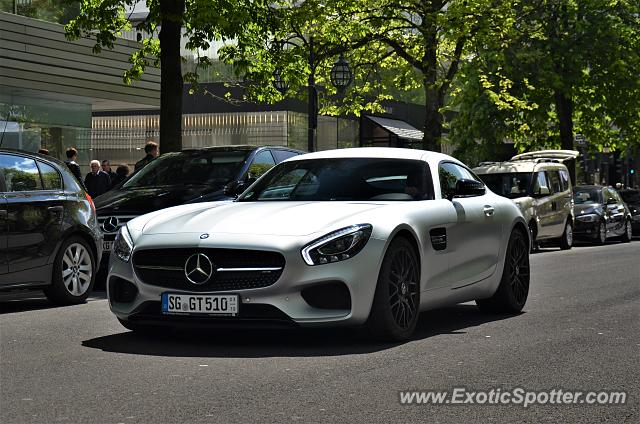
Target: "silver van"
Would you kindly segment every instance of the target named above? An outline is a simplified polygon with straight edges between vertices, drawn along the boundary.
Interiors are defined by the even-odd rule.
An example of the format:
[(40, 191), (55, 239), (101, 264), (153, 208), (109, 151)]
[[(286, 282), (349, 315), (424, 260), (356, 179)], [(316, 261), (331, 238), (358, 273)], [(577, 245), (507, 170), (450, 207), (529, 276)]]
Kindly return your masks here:
[(565, 161), (577, 158), (580, 152), (569, 150), (547, 150), (525, 153), (512, 157), (510, 161), (502, 162), (483, 162), (473, 170), (494, 193), (512, 199), (520, 209), (528, 224), (531, 236), (533, 252), (541, 241), (557, 243), (562, 250), (569, 249), (573, 246), (573, 230), (574, 220), (572, 187), (568, 169), (564, 164)]

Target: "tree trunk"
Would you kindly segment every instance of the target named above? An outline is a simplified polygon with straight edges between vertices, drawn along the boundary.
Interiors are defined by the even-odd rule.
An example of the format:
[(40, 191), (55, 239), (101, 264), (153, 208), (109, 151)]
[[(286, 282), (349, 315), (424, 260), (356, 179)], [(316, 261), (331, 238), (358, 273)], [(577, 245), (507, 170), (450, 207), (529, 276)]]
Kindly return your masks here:
[[(560, 133), (561, 149), (568, 150), (574, 150), (573, 117), (573, 102), (571, 97), (559, 90), (555, 90), (555, 104), (558, 116)], [(576, 180), (576, 161), (573, 160), (566, 163), (571, 177), (572, 183), (575, 184)]]
[(182, 147), (182, 108), (183, 82), (180, 51), (181, 33), (185, 5), (184, 0), (160, 0), (161, 29), (159, 34), (161, 53), (161, 99), (160, 122), (160, 146), (161, 152), (181, 151)]
[(438, 69), (437, 50), (438, 44), (436, 23), (434, 19), (423, 22), (426, 29), (425, 40), (425, 52), (423, 60), (423, 68), (424, 78), (423, 83), (425, 91), (425, 120), (423, 140), (423, 149), (439, 152), (441, 150), (440, 141), (442, 133), (442, 124), (443, 120), (440, 111), (439, 91), (437, 84), (437, 73)]
[(440, 107), (438, 99), (438, 91), (435, 85), (429, 84), (425, 81), (425, 93), (426, 97), (425, 112), (425, 121), (423, 141), (423, 146), (425, 150), (440, 152), (441, 150), (441, 144), (440, 144), (442, 133), (443, 118), (440, 112)]

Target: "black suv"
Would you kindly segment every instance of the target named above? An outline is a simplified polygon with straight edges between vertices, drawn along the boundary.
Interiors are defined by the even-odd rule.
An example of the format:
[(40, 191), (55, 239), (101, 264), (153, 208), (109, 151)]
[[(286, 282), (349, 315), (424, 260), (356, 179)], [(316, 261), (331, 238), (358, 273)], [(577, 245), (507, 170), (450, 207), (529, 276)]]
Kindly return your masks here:
[[(232, 146), (221, 146), (195, 149), (186, 149), (180, 152), (166, 153), (154, 160), (118, 187), (96, 198), (96, 204), (99, 222), (104, 235), (104, 247), (105, 253), (110, 251), (119, 227), (137, 216), (165, 208), (187, 203), (226, 200), (234, 198), (265, 172), (280, 162), (305, 152), (279, 147)], [(104, 254), (102, 266), (108, 263), (108, 254)]]
[(94, 284), (96, 271), (102, 254), (101, 237), (94, 204), (64, 163), (48, 156), (4, 149), (0, 149), (0, 272), (0, 290), (41, 288), (49, 299), (56, 303), (65, 304), (80, 303), (86, 300)]

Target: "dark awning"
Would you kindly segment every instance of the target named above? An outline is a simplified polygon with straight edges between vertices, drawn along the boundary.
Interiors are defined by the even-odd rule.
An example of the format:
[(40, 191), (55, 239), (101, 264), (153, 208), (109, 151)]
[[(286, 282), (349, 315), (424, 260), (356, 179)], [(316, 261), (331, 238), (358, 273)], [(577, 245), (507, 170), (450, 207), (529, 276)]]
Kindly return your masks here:
[(395, 119), (386, 118), (371, 116), (365, 116), (365, 117), (399, 138), (409, 140), (421, 141), (423, 138), (423, 131), (421, 131), (404, 121)]

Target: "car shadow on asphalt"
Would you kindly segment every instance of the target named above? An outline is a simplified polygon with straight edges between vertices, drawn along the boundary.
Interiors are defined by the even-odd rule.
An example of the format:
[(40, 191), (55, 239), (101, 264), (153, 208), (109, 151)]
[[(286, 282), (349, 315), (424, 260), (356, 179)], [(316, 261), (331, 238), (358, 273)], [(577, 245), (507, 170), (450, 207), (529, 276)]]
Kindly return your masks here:
[(448, 308), (422, 313), (413, 337), (410, 341), (402, 343), (386, 343), (373, 340), (362, 330), (345, 328), (278, 330), (251, 330), (247, 329), (192, 332), (168, 332), (153, 336), (136, 334), (128, 331), (82, 341), (82, 346), (109, 352), (156, 356), (183, 357), (241, 358), (334, 356), (371, 353), (388, 349), (407, 343), (443, 334), (466, 334), (465, 329), (491, 322), (513, 317), (515, 315), (491, 314), (480, 312), (475, 305), (463, 304)]
[[(17, 291), (4, 293), (0, 293), (0, 315), (5, 314), (37, 310), (42, 310), (67, 307), (64, 305), (58, 305), (51, 302), (47, 299), (42, 291), (37, 291)], [(87, 301), (101, 300), (106, 299), (106, 292), (102, 291), (93, 291)]]

